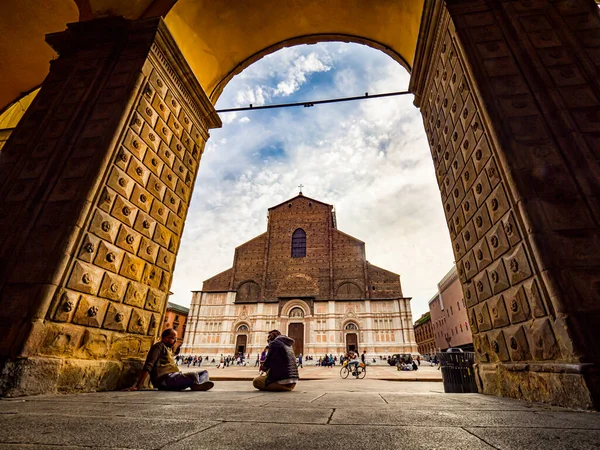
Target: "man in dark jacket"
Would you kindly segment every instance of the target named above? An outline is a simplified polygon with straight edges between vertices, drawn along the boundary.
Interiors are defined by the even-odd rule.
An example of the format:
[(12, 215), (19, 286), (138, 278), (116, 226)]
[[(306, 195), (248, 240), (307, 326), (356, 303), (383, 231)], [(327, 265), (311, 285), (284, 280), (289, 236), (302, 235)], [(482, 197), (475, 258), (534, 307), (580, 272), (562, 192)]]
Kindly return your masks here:
[(290, 391), (294, 389), (297, 383), (299, 378), (295, 355), (292, 347), (294, 340), (282, 334), (277, 330), (271, 330), (268, 335), (268, 340), (269, 344), (267, 356), (260, 369), (267, 373), (256, 377), (253, 381), (253, 386), (257, 389), (265, 391)]

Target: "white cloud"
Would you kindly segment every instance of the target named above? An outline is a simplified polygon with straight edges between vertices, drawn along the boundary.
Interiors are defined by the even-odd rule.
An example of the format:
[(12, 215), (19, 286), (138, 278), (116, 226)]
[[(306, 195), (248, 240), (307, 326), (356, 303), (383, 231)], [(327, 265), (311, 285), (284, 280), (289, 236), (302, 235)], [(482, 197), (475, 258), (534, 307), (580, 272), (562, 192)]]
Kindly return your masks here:
[[(297, 186), (302, 182), (305, 195), (336, 205), (339, 229), (366, 242), (367, 256), (370, 262), (400, 274), (405, 295), (413, 297), (413, 319), (427, 310), (427, 302), (436, 291), (436, 284), (451, 267), (453, 257), (431, 159), (419, 112), (412, 104), (412, 96), (405, 96), (300, 108), (250, 112), (238, 120), (228, 120), (222, 129), (213, 131), (201, 164), (171, 289), (175, 294), (171, 300), (186, 305), (191, 297), (188, 291), (201, 289), (202, 281), (232, 265), (234, 248), (266, 230), (266, 209), (297, 194)], [(282, 81), (281, 96), (288, 92), (306, 99), (357, 95), (407, 89), (408, 74), (395, 62), (380, 52), (355, 44), (321, 44), (286, 49), (264, 58), (233, 79), (226, 88), (219, 102), (219, 107), (230, 106), (239, 99), (256, 102), (260, 92), (264, 101), (271, 102)], [(309, 75), (320, 71), (319, 83), (315, 83)]]

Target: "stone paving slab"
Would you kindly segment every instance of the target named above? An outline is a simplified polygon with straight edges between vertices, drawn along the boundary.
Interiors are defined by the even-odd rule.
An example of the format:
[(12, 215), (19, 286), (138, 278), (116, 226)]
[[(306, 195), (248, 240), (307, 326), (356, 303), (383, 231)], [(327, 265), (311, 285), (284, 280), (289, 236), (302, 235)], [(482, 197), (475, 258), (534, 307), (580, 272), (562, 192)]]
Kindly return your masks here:
[(444, 394), (440, 382), (401, 383), (376, 380), (331, 380), (301, 381), (293, 392), (275, 393), (257, 392), (247, 381), (217, 382), (210, 392), (170, 392), (148, 391), (42, 396), (0, 400), (0, 449), (91, 448), (180, 449), (328, 449), (405, 449), (409, 448), (512, 449), (546, 448), (555, 449), (597, 448), (600, 441), (600, 414), (475, 394)]
[(335, 426), (280, 425), (264, 424), (251, 430), (249, 435), (239, 438), (240, 424), (228, 422), (221, 424), (196, 435), (182, 440), (165, 448), (169, 450), (185, 450), (200, 449), (223, 450), (227, 449), (246, 450), (285, 450), (316, 449), (321, 450), (344, 449), (352, 450), (433, 449), (463, 450), (468, 449), (490, 449), (494, 448), (467, 431), (459, 429), (429, 427), (426, 431), (421, 428), (409, 427), (347, 426)]

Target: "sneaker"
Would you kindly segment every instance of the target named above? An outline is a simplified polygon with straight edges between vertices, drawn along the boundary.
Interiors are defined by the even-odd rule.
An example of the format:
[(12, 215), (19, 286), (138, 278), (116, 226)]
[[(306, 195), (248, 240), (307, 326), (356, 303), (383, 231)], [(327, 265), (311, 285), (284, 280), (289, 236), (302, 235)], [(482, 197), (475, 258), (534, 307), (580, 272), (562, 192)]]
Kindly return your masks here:
[(194, 384), (191, 388), (191, 390), (196, 391), (207, 391), (214, 387), (214, 382), (210, 381), (206, 381), (206, 382), (199, 384)]

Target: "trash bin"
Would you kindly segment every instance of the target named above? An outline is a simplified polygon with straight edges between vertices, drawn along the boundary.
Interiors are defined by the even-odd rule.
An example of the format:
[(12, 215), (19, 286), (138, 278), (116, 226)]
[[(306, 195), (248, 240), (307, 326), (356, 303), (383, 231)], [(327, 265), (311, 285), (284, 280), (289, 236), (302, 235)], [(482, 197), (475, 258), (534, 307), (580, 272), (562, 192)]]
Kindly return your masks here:
[(441, 370), (445, 393), (478, 393), (473, 367), (475, 355), (474, 352), (448, 353), (437, 353), (441, 366)]

